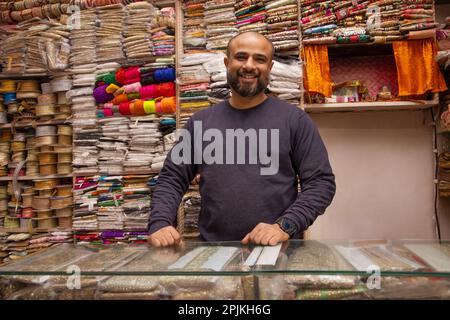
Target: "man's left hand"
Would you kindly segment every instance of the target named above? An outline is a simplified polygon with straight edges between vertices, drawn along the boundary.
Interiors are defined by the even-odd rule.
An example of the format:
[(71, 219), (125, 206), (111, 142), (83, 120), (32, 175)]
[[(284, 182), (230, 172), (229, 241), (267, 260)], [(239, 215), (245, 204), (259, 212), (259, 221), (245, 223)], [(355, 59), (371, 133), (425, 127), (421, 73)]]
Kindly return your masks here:
[(275, 224), (259, 223), (254, 229), (243, 238), (241, 242), (245, 245), (251, 242), (258, 245), (275, 245), (281, 242), (287, 241), (289, 239), (289, 235), (281, 229), (279, 225)]

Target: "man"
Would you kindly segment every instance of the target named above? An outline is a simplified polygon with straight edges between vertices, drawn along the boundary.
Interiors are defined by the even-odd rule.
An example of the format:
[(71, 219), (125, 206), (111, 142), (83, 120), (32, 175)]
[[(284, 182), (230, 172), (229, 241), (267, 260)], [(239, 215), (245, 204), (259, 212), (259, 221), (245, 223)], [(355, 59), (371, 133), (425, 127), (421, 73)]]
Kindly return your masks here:
[[(263, 245), (274, 245), (292, 238), (298, 238), (330, 204), (335, 192), (335, 181), (325, 147), (314, 124), (306, 113), (297, 107), (273, 97), (268, 97), (264, 92), (269, 82), (269, 76), (273, 63), (274, 48), (270, 41), (257, 32), (245, 32), (230, 40), (224, 62), (227, 68), (227, 79), (232, 91), (231, 98), (210, 108), (197, 112), (187, 123), (181, 139), (168, 156), (159, 177), (157, 186), (152, 196), (149, 241), (153, 246), (165, 246), (177, 244), (181, 237), (174, 227), (178, 207), (185, 192), (196, 174), (200, 173), (200, 191), (202, 198), (202, 206), (199, 218), (199, 230), (202, 238), (207, 241), (241, 240), (243, 244), (253, 243)], [(298, 194), (298, 179), (302, 191)]]

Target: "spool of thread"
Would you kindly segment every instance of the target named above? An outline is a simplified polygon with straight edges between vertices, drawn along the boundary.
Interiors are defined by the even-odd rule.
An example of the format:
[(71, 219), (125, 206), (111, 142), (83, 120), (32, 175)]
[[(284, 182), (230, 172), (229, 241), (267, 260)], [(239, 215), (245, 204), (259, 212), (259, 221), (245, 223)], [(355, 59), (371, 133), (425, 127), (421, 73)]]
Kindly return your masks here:
[(62, 91), (64, 92), (58, 92), (58, 96), (57, 103), (61, 105), (68, 104), (69, 102), (67, 98), (67, 96), (66, 92)]
[(17, 132), (14, 134), (14, 138), (13, 141), (27, 142), (26, 141), (26, 137), (25, 133), (21, 132)]
[(36, 115), (37, 117), (50, 116), (55, 114), (55, 106), (53, 105), (36, 105), (35, 108)]
[(119, 104), (119, 110), (120, 114), (125, 116), (126, 115), (131, 115), (130, 107), (130, 103), (128, 102), (124, 102)]
[(72, 135), (65, 135), (59, 134), (58, 137), (58, 144), (61, 145), (72, 145)]
[(162, 108), (161, 103), (162, 102), (158, 101), (156, 103), (155, 112), (159, 114), (163, 113), (162, 112)]
[(170, 97), (175, 96), (175, 84), (172, 82), (166, 82), (164, 83), (160, 83), (162, 84), (158, 85), (158, 96)]
[(130, 84), (136, 82), (140, 82), (140, 71), (139, 67), (135, 66), (131, 67), (125, 68), (120, 68), (120, 69), (116, 71), (116, 80), (120, 83), (125, 85)]
[(146, 114), (154, 114), (156, 111), (156, 105), (155, 100), (147, 100), (149, 101), (144, 101), (143, 107)]
[(57, 186), (61, 184), (60, 183), (59, 179), (46, 179), (48, 180), (41, 179), (43, 180), (39, 179), (37, 180), (33, 180), (34, 186), (34, 190), (48, 190), (53, 189)]
[(72, 135), (72, 126), (68, 125), (58, 125), (58, 128), (57, 133), (61, 135)]
[(105, 108), (101, 111), (103, 111), (103, 115), (106, 117), (109, 117), (114, 115), (113, 109), (111, 108)]
[(51, 105), (56, 104), (57, 100), (56, 99), (56, 95), (52, 93), (48, 93), (46, 94), (42, 94), (37, 97), (38, 104), (41, 105)]
[(53, 153), (40, 153), (39, 158), (39, 165), (43, 165), (56, 163), (57, 161), (57, 154)]
[(41, 83), (41, 88), (42, 94), (48, 94), (52, 93), (52, 87), (50, 83)]
[(157, 85), (147, 85), (149, 86), (145, 86), (140, 89), (140, 95), (141, 99), (153, 99), (158, 97), (157, 92)]
[(146, 114), (144, 108), (144, 100), (139, 100), (141, 99), (134, 101), (134, 110), (136, 115), (141, 115), (141, 116)]
[(109, 84), (106, 88), (106, 90), (105, 91), (110, 94), (114, 94), (119, 88), (120, 87), (114, 84)]
[(110, 73), (103, 75), (101, 78), (102, 81), (106, 83), (104, 84), (113, 84), (117, 85), (116, 77), (115, 73)]
[(125, 85), (122, 87), (124, 92), (127, 94), (131, 93), (135, 93), (135, 92), (139, 93), (141, 88), (142, 87), (140, 82), (136, 82), (134, 83), (133, 83)]
[(121, 94), (116, 96), (115, 96), (113, 100), (111, 102), (115, 105), (119, 105), (120, 103), (127, 102), (129, 101), (128, 96), (125, 94)]
[(93, 93), (95, 98), (96, 102), (100, 104), (105, 103), (113, 99), (114, 97), (113, 95), (106, 92), (106, 89), (108, 85), (105, 85), (95, 88)]
[(176, 77), (175, 69), (173, 68), (163, 68), (161, 69), (156, 69), (154, 72), (153, 77), (155, 81), (155, 82), (160, 83), (167, 82), (171, 82), (175, 81)]
[(54, 135), (52, 136), (46, 136), (36, 137), (35, 142), (35, 146), (38, 147), (45, 146), (49, 146), (53, 145), (57, 143), (58, 136)]
[(7, 104), (15, 103), (17, 101), (16, 97), (16, 93), (14, 92), (7, 92), (3, 94), (3, 98), (4, 104), (9, 105)]
[(72, 162), (72, 153), (57, 153), (58, 157), (57, 158), (58, 164), (61, 163), (67, 163), (71, 164)]
[(19, 82), (17, 87), (17, 91), (20, 92), (40, 92), (40, 86), (38, 81), (36, 80), (24, 80), (20, 82)]
[(70, 174), (72, 171), (72, 163), (58, 163), (57, 166), (57, 173), (60, 174)]
[(16, 91), (17, 89), (17, 85), (16, 81), (12, 80), (1, 80), (0, 83), (0, 93), (11, 93)]
[(74, 209), (70, 206), (68, 207), (57, 209), (55, 209), (55, 212), (56, 216), (60, 217), (71, 216), (72, 216), (73, 210)]
[(72, 185), (70, 184), (66, 184), (68, 185), (59, 185), (54, 188), (57, 190), (57, 196), (72, 196)]
[(44, 136), (55, 135), (56, 133), (56, 126), (37, 126), (36, 129), (36, 137)]
[(41, 165), (39, 167), (39, 171), (40, 175), (52, 175), (57, 173), (57, 168), (55, 163), (51, 164), (49, 164)]
[(175, 113), (176, 111), (176, 98), (174, 97), (166, 97), (168, 98), (163, 98), (161, 101), (161, 106), (162, 112), (168, 114)]
[(72, 151), (72, 146), (62, 146), (56, 145), (52, 148), (54, 148), (54, 152), (59, 153), (71, 153)]
[(59, 79), (57, 80), (53, 80), (49, 83), (51, 83), (52, 91), (55, 92), (62, 92), (69, 91), (72, 87), (72, 80), (66, 79)]

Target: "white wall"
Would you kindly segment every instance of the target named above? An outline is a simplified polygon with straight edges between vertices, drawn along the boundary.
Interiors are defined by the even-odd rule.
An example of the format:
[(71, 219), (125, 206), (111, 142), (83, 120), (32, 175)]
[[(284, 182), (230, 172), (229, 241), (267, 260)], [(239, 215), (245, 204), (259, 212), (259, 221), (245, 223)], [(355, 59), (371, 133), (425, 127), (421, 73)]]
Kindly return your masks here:
[(430, 117), (428, 111), (355, 112), (349, 113), (323, 113), (310, 115), (317, 125), (328, 150), (332, 166), (336, 176), (337, 188), (335, 199), (324, 215), (318, 218), (312, 227), (308, 230), (307, 237), (313, 239), (400, 239), (411, 238), (426, 239), (435, 238), (433, 215), (434, 211), (433, 185), (434, 161), (432, 150), (432, 129), (428, 124)]

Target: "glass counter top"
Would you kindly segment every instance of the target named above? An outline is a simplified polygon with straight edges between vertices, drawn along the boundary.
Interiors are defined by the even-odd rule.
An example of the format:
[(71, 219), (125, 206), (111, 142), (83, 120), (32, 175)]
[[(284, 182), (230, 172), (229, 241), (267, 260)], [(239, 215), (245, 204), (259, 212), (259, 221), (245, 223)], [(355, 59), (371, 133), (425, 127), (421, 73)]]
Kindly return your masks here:
[(239, 242), (186, 242), (180, 247), (157, 248), (146, 245), (83, 245), (61, 244), (12, 262), (0, 266), (0, 276), (23, 275), (68, 275), (75, 270), (86, 276), (117, 275), (249, 275), (293, 274), (340, 275), (367, 275), (375, 271), (384, 276), (425, 276), (450, 277), (450, 241), (428, 241), (410, 240), (394, 241), (382, 240), (360, 241), (334, 241), (293, 240), (274, 246), (244, 246)]

